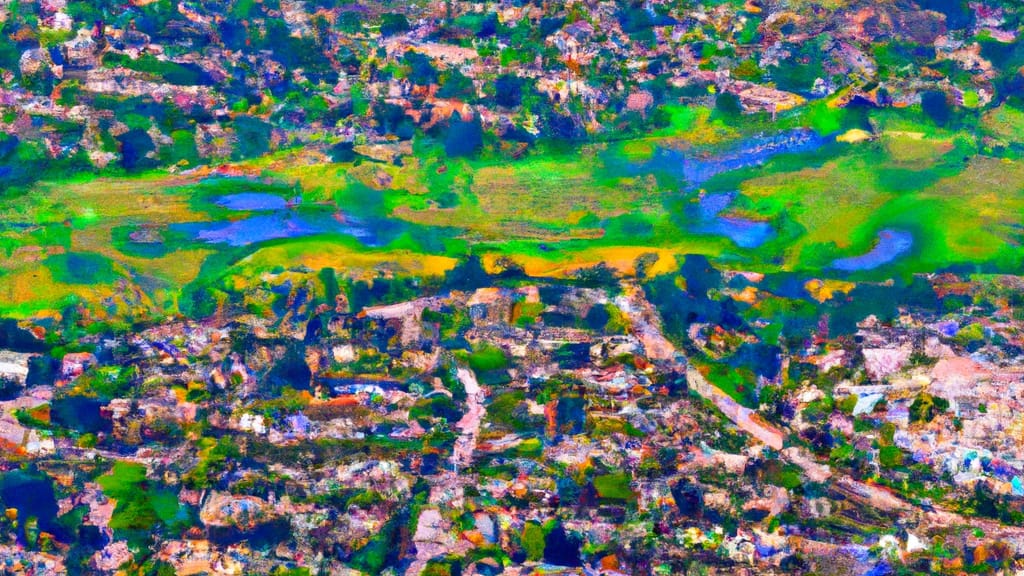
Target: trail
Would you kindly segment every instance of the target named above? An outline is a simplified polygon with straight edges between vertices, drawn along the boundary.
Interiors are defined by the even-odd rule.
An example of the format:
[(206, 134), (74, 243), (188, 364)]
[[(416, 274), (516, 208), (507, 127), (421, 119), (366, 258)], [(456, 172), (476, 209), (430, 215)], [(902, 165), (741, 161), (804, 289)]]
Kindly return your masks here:
[(615, 303), (629, 318), (634, 333), (641, 342), (649, 359), (667, 363), (673, 369), (686, 371), (688, 386), (703, 397), (715, 404), (735, 425), (761, 442), (777, 450), (782, 450), (784, 435), (782, 431), (760, 418), (755, 411), (743, 406), (722, 390), (706, 380), (700, 372), (688, 364), (672, 343), (663, 334), (660, 318), (656, 310), (645, 298), (642, 288), (631, 282), (622, 281), (623, 294), (615, 299)]
[[(452, 467), (451, 471), (442, 473), (439, 477), (442, 484), (455, 485), (460, 483), (459, 470), (471, 465), (476, 447), (481, 422), (485, 414), (485, 408), (483, 404), (483, 392), (473, 372), (466, 368), (458, 368), (457, 377), (462, 384), (467, 394), (467, 411), (453, 427), (461, 432), (455, 442), (450, 460)], [(425, 508), (421, 513), (414, 538), (417, 553), (412, 563), (405, 572), (405, 576), (415, 576), (422, 573), (430, 559), (442, 554), (453, 552), (465, 553), (471, 546), (467, 541), (452, 541), (443, 526), (442, 515), (436, 507)]]
[(472, 463), (473, 456), (477, 443), (480, 425), (485, 413), (485, 408), (482, 402), (483, 394), (475, 375), (471, 370), (464, 368), (458, 368), (457, 377), (465, 389), (467, 396), (467, 411), (454, 427), (462, 432), (455, 442), (451, 458), (453, 469), (457, 472), (460, 467), (465, 467)]
[(859, 505), (906, 515), (917, 511), (914, 527), (928, 534), (943, 533), (956, 526), (972, 526), (982, 528), (984, 536), (975, 536), (973, 532), (968, 532), (966, 538), (971, 545), (984, 543), (986, 537), (1011, 543), (1016, 553), (1024, 553), (1024, 528), (1004, 525), (997, 521), (981, 518), (970, 518), (938, 506), (929, 511), (923, 510), (907, 501), (899, 494), (887, 488), (844, 476), (837, 476), (829, 465), (816, 462), (814, 456), (804, 448), (794, 446), (783, 449), (784, 434), (782, 430), (763, 420), (755, 411), (740, 405), (723, 391), (707, 381), (701, 373), (686, 363), (685, 359), (663, 335), (660, 318), (656, 310), (645, 298), (641, 288), (631, 282), (623, 281), (623, 295), (616, 298), (615, 303), (629, 318), (635, 334), (644, 346), (648, 358), (666, 363), (673, 368), (686, 369), (688, 386), (703, 397), (711, 401), (732, 421), (741, 429), (763, 443), (779, 451), (782, 459), (798, 466), (809, 479), (816, 482), (830, 482), (833, 489)]

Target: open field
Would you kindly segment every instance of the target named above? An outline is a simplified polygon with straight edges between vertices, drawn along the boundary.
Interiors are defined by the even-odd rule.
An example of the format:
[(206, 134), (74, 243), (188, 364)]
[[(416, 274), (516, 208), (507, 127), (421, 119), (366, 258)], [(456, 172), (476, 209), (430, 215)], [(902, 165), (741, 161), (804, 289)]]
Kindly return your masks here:
[[(704, 254), (729, 267), (761, 271), (794, 270), (825, 278), (882, 278), (966, 264), (996, 271), (1019, 269), (1024, 218), (1024, 163), (1011, 153), (996, 158), (963, 133), (923, 123), (911, 113), (883, 112), (868, 120), (816, 104), (777, 121), (777, 130), (816, 125), (825, 141), (819, 148), (770, 154), (756, 162), (736, 161), (737, 146), (769, 128), (758, 122), (739, 129), (700, 109), (672, 108), (670, 126), (647, 137), (568, 150), (541, 148), (521, 159), (447, 159), (436, 143), (420, 142), (396, 164), (364, 160), (338, 164), (311, 150), (288, 151), (212, 173), (208, 170), (188, 175), (159, 173), (117, 178), (87, 178), (38, 184), (30, 193), (7, 201), (2, 213), (0, 313), (24, 317), (84, 300), (103, 313), (177, 313), (179, 296), (187, 285), (232, 277), (239, 287), (269, 271), (333, 269), (350, 278), (371, 279), (378, 276), (441, 276), (469, 253), (478, 253), (491, 271), (511, 261), (533, 276), (566, 276), (601, 263), (630, 275), (639, 256), (658, 255), (648, 275), (672, 271), (678, 254)], [(231, 209), (222, 199), (250, 193), (288, 206), (288, 213), (268, 223), (288, 230), (274, 236), (235, 241), (229, 236), (269, 211)], [(746, 245), (699, 227), (704, 192), (733, 194), (715, 215), (717, 227), (770, 225), (770, 235)], [(869, 253), (883, 230), (899, 230), (913, 239), (910, 248), (879, 263), (850, 273), (832, 268), (832, 262)], [(714, 165), (721, 153), (734, 162), (694, 189), (658, 154)], [(981, 129), (1001, 143), (1020, 140), (1013, 128), (1024, 112), (1001, 107), (979, 118)], [(866, 137), (833, 139), (847, 129), (867, 127)]]

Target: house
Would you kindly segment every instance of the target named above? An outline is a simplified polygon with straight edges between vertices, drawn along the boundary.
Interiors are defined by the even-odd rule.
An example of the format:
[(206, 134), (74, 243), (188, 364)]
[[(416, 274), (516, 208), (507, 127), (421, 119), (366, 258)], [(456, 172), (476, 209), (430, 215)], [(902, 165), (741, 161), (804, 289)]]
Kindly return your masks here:
[(91, 367), (96, 365), (98, 361), (94, 354), (88, 352), (66, 353), (62, 359), (61, 374), (63, 379), (70, 381), (75, 379)]
[(796, 94), (761, 85), (743, 83), (732, 88), (739, 99), (744, 110), (748, 112), (766, 112), (774, 114), (800, 106), (805, 102), (804, 98)]
[(6, 380), (16, 382), (25, 385), (29, 370), (29, 362), (33, 355), (25, 353), (20, 353), (7, 350), (0, 350), (0, 380)]
[(49, 70), (52, 65), (49, 53), (46, 49), (41, 48), (27, 50), (23, 52), (19, 60), (19, 68), (22, 76), (31, 76)]
[(63, 44), (63, 55), (66, 67), (70, 69), (82, 70), (86, 70), (94, 68), (99, 65), (99, 58), (100, 48), (91, 30), (84, 28), (78, 31), (77, 36), (73, 39), (68, 41)]

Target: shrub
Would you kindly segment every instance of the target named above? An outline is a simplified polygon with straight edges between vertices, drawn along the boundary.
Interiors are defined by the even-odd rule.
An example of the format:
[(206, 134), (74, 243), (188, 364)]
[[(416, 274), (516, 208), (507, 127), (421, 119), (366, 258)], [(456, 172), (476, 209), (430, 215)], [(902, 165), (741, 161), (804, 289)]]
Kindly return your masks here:
[(879, 451), (879, 463), (884, 468), (894, 468), (902, 465), (903, 461), (903, 453), (901, 449), (895, 446), (882, 446)]

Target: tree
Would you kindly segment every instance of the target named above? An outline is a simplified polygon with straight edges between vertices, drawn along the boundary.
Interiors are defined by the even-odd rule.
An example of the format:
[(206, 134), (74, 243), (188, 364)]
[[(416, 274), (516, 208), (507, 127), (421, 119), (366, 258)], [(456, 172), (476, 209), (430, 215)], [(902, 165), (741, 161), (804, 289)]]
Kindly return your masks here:
[(272, 130), (271, 125), (257, 118), (249, 116), (240, 116), (235, 119), (234, 126), (238, 144), (233, 157), (237, 159), (256, 157), (260, 156), (269, 151), (271, 134)]
[(413, 50), (408, 50), (403, 57), (404, 64), (410, 68), (408, 79), (415, 85), (430, 85), (438, 83), (438, 73), (431, 60), (428, 56)]
[(715, 106), (716, 111), (727, 117), (735, 117), (742, 114), (742, 109), (739, 98), (736, 95), (728, 93), (721, 93), (716, 98)]
[(574, 271), (573, 275), (580, 285), (591, 287), (614, 286), (617, 282), (617, 278), (616, 271), (603, 262), (601, 262), (591, 267), (581, 268)]
[(971, 9), (967, 0), (921, 0), (920, 4), (922, 9), (935, 11), (943, 14), (946, 18), (946, 26), (952, 29), (961, 29), (966, 28), (974, 23), (975, 19), (974, 11)]
[(441, 80), (441, 85), (437, 93), (438, 98), (452, 98), (464, 100), (472, 99), (475, 94), (475, 89), (472, 80), (456, 68), (451, 68), (442, 75)]
[(403, 14), (391, 13), (387, 13), (382, 15), (381, 19), (380, 32), (383, 36), (391, 36), (403, 32), (408, 31), (410, 27), (408, 20)]
[(20, 140), (17, 136), (0, 134), (0, 193), (16, 186), (29, 184), (37, 179), (45, 166), (46, 160), (45, 153), (38, 144)]
[(551, 137), (558, 139), (570, 141), (581, 139), (585, 133), (581, 127), (572, 116), (560, 114), (553, 111), (546, 116), (547, 131)]
[(511, 74), (507, 74), (498, 77), (495, 81), (495, 102), (500, 106), (511, 108), (521, 106), (522, 98), (523, 79)]
[(901, 449), (895, 446), (882, 446), (879, 451), (879, 464), (884, 468), (894, 468), (903, 464), (903, 453)]
[(544, 560), (548, 563), (561, 566), (582, 566), (580, 553), (581, 543), (579, 536), (567, 532), (562, 524), (558, 523), (548, 534), (545, 543)]
[(645, 252), (638, 256), (634, 261), (635, 276), (639, 279), (644, 279), (657, 263), (661, 256), (654, 252)]
[(948, 401), (940, 397), (936, 397), (922, 391), (914, 400), (909, 409), (909, 418), (911, 423), (920, 422), (929, 422), (941, 413), (948, 409), (949, 405)]
[(527, 555), (527, 559), (531, 561), (538, 561), (543, 558), (545, 549), (545, 535), (542, 527), (534, 522), (527, 522), (524, 527), (521, 539), (522, 546)]
[(483, 146), (482, 124), (478, 115), (468, 120), (464, 120), (459, 112), (454, 112), (450, 120), (449, 129), (445, 141), (445, 151), (449, 157), (472, 156)]
[(336, 23), (339, 30), (348, 34), (353, 34), (362, 31), (362, 20), (358, 12), (353, 10), (342, 12), (338, 15)]
[(324, 296), (325, 302), (333, 307), (340, 292), (335, 269), (331, 267), (327, 267), (320, 270), (318, 275), (320, 280), (324, 287)]
[(155, 151), (155, 145), (146, 131), (139, 129), (127, 131), (117, 138), (122, 156), (121, 164), (127, 170), (132, 171), (154, 167), (157, 163), (155, 159), (149, 157), (148, 153)]
[(378, 101), (373, 107), (374, 118), (378, 125), (379, 131), (383, 134), (395, 134), (400, 139), (407, 140), (412, 138), (415, 129), (411, 120), (406, 116), (405, 111), (402, 107), (394, 104)]
[(470, 255), (465, 262), (461, 263), (445, 274), (444, 286), (449, 289), (468, 290), (474, 290), (481, 287), (491, 285), (491, 280), (484, 268), (478, 255)]
[(944, 92), (938, 91), (928, 91), (921, 94), (921, 104), (923, 112), (934, 122), (938, 125), (943, 126), (947, 124), (951, 117), (951, 110)]

